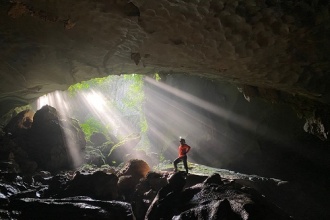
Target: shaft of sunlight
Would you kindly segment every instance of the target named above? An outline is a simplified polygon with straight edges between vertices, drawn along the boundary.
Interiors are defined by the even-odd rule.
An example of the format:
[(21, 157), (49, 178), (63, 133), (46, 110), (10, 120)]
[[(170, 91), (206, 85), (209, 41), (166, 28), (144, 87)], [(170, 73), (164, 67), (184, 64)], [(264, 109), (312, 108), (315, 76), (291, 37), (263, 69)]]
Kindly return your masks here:
[[(148, 102), (152, 104), (146, 114), (149, 119), (150, 127), (150, 132), (164, 141), (158, 145), (166, 147), (166, 153), (170, 153), (169, 157), (173, 158), (177, 156), (178, 139), (181, 136), (186, 139), (193, 149), (190, 154), (189, 160), (193, 162), (197, 162), (201, 161), (219, 165), (219, 167), (229, 159), (226, 158), (240, 158), (248, 148), (249, 141), (239, 132), (232, 131), (228, 130), (235, 126), (231, 126), (230, 124), (236, 125), (249, 132), (256, 132), (256, 124), (252, 121), (220, 106), (217, 106), (209, 102), (188, 93), (172, 87), (146, 76), (146, 81), (149, 85), (146, 91)], [(224, 122), (215, 124), (213, 120), (218, 117), (216, 120)], [(165, 142), (169, 139), (173, 141)]]
[(85, 98), (90, 107), (93, 109), (93, 112), (102, 113), (104, 113), (105, 109), (106, 101), (105, 97), (100, 93), (97, 92), (93, 90), (90, 92), (86, 93)]
[[(237, 124), (244, 128), (248, 130), (253, 130), (255, 129), (255, 125), (252, 121), (234, 113), (226, 110), (224, 108), (215, 105), (197, 97), (185, 92), (173, 87), (167, 85), (161, 82), (155, 80), (150, 77), (146, 77), (146, 81), (159, 88), (167, 92), (183, 99), (187, 101), (216, 115), (227, 118), (230, 122)], [(180, 109), (179, 106), (178, 109)]]
[(89, 112), (91, 112), (95, 118), (97, 118), (107, 127), (109, 124), (113, 131), (117, 131), (117, 136), (125, 136), (131, 133), (133, 129), (129, 124), (125, 122), (121, 113), (114, 107), (107, 103), (107, 98), (100, 92), (92, 89), (86, 92), (82, 92), (79, 97), (79, 101), (83, 103), (82, 107), (88, 108)]
[[(70, 111), (70, 107), (67, 101), (67, 97), (65, 92), (60, 91), (56, 91), (52, 93), (50, 93), (39, 98), (37, 102), (38, 109), (45, 105), (49, 105), (56, 108), (56, 109), (59, 113), (62, 116), (59, 116), (66, 119), (64, 120), (60, 120), (59, 123), (60, 123), (62, 128), (66, 128), (65, 123), (69, 123), (65, 121), (68, 116), (71, 115)], [(73, 164), (75, 167), (80, 165), (82, 161), (82, 158), (80, 154), (79, 146), (78, 146), (76, 141), (72, 140), (72, 139), (68, 133), (63, 129), (63, 134), (65, 138), (67, 148), (70, 154)]]

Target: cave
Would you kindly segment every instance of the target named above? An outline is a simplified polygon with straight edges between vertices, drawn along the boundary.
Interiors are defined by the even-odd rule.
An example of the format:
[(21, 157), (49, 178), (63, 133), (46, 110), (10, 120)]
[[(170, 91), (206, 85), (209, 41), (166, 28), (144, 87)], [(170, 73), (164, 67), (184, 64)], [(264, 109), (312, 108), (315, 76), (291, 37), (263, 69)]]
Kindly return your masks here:
[[(69, 214), (62, 216), (73, 219), (89, 219), (96, 214), (86, 207), (99, 207), (97, 214), (99, 219), (145, 219), (189, 219), (330, 219), (330, 213), (328, 209), (330, 158), (329, 140), (330, 68), (329, 56), (330, 46), (330, 2), (322, 0), (294, 0), (290, 1), (254, 0), (100, 0), (2, 0), (0, 4), (0, 77), (0, 121), (1, 139), (0, 218), (35, 219), (49, 218), (59, 211)], [(68, 167), (76, 167), (80, 160), (69, 161), (49, 158), (50, 151), (43, 147), (46, 133), (52, 133), (51, 142), (54, 146), (64, 145), (62, 130), (67, 131), (75, 145), (84, 147), (88, 144), (75, 119), (59, 120), (58, 107), (47, 105), (37, 110), (32, 119), (24, 105), (33, 105), (45, 95), (55, 92), (66, 92), (72, 85), (90, 80), (108, 77), (121, 77), (132, 74), (142, 76), (145, 95), (143, 110), (148, 127), (146, 135), (150, 144), (149, 153), (162, 153), (166, 160), (175, 160), (180, 138), (184, 138), (192, 148), (188, 158), (189, 162), (215, 168), (217, 174), (201, 175), (192, 168), (190, 175), (146, 172), (151, 169), (145, 161), (130, 160), (129, 167), (124, 166), (115, 175), (109, 169), (107, 176), (98, 171), (92, 174), (92, 179), (79, 172), (67, 171)], [(166, 197), (170, 204), (161, 203), (162, 197), (171, 191), (180, 190), (183, 199), (188, 205), (166, 212), (171, 203), (178, 205), (177, 198)], [(13, 136), (8, 122), (15, 116), (30, 120), (20, 123), (21, 130)], [(190, 195), (196, 193), (217, 211), (202, 208), (206, 203), (199, 203), (196, 209), (188, 209), (195, 201)], [(142, 187), (146, 180), (157, 182), (153, 197), (145, 197), (148, 191), (143, 192)], [(26, 153), (37, 162), (26, 161), (8, 172), (9, 162), (24, 157)], [(245, 195), (243, 205), (238, 205), (239, 199), (223, 194), (221, 190)], [(217, 192), (213, 200), (207, 200), (205, 194), (198, 194), (206, 190)], [(59, 177), (47, 172), (66, 170), (66, 174)], [(26, 147), (24, 154), (16, 148), (21, 145)], [(106, 187), (115, 188), (119, 191), (106, 191)], [(150, 202), (142, 205), (138, 198)], [(44, 119), (53, 121), (49, 124), (43, 124)], [(43, 184), (50, 187), (38, 191)], [(39, 208), (46, 210), (40, 214), (36, 214)], [(134, 136), (131, 143), (135, 146), (137, 141)], [(65, 189), (61, 192), (64, 182), (68, 182)], [(44, 169), (34, 173), (38, 166)], [(76, 103), (76, 110), (83, 107)], [(91, 196), (93, 200), (79, 196)], [(103, 137), (95, 137), (96, 142)], [(14, 153), (10, 146), (16, 149)]]

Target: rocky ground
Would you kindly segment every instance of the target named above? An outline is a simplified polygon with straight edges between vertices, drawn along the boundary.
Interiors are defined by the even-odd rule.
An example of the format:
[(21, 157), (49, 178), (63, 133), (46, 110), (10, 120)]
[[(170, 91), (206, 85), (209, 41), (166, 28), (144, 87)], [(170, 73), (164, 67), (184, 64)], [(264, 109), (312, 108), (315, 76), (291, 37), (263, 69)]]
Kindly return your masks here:
[[(266, 196), (261, 191), (267, 188), (273, 190), (284, 183), (279, 180), (244, 175), (224, 170), (208, 175), (195, 174), (193, 171), (188, 175), (183, 172), (155, 171), (151, 170), (148, 164), (141, 160), (130, 160), (125, 166), (118, 170), (114, 168), (87, 170), (66, 171), (55, 175), (45, 171), (41, 171), (31, 176), (27, 176), (14, 172), (15, 168), (13, 164), (8, 161), (2, 161), (0, 177), (0, 219), (7, 219), (147, 219), (286, 219), (291, 219), (290, 215), (277, 206)], [(256, 190), (258, 185), (261, 190)]]

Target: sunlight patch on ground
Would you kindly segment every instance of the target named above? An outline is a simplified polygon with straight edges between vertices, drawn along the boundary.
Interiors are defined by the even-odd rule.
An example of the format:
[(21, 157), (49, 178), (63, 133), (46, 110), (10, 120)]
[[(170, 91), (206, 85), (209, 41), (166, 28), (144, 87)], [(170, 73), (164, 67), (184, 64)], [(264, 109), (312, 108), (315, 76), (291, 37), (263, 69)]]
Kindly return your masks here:
[[(194, 163), (188, 162), (189, 172), (191, 174), (205, 176), (210, 176), (215, 173), (216, 173), (220, 174), (221, 178), (227, 179), (230, 180), (245, 180), (254, 182), (255, 181), (271, 181), (278, 184), (287, 182), (279, 179), (264, 177), (256, 175), (245, 174), (236, 172), (230, 170), (217, 168), (203, 165), (196, 163)], [(168, 171), (173, 172), (174, 168), (172, 163), (168, 161), (165, 161), (165, 162), (161, 164), (154, 167), (155, 170), (160, 171)], [(178, 165), (178, 170), (180, 171), (184, 171), (184, 168), (181, 162)]]

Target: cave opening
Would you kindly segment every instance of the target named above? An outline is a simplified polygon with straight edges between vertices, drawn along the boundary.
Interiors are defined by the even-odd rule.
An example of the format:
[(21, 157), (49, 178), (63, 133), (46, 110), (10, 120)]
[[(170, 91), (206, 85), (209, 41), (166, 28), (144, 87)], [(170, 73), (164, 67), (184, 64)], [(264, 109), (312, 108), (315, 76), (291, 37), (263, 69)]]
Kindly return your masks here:
[[(255, 99), (247, 101), (238, 88), (229, 83), (215, 81), (197, 76), (178, 75), (164, 75), (156, 74), (149, 76), (135, 74), (97, 78), (73, 85), (66, 91), (58, 91), (42, 96), (30, 106), (36, 111), (47, 104), (55, 108), (60, 116), (75, 118), (83, 131), (86, 139), (86, 153), (81, 154), (75, 145), (75, 141), (70, 140), (70, 135), (64, 134), (75, 167), (82, 164), (95, 166), (110, 165), (119, 165), (129, 158), (137, 157), (148, 161), (157, 167), (164, 166), (168, 169), (172, 168), (171, 161), (176, 158), (179, 137), (183, 137), (193, 148), (189, 158), (190, 166), (199, 172), (196, 164), (232, 170), (252, 175), (259, 175), (287, 180), (304, 177), (295, 174), (297, 169), (308, 168), (309, 163), (315, 168), (327, 167), (326, 158), (314, 162), (314, 157), (324, 150), (324, 143), (303, 131), (304, 120), (297, 117), (295, 112), (288, 106), (267, 103), (262, 100)], [(317, 144), (312, 150), (309, 145), (315, 141)]]
[[(86, 154), (80, 154), (78, 148), (68, 135), (63, 132), (74, 166), (82, 165), (87, 166), (120, 165), (128, 158), (137, 158), (157, 161), (154, 167), (172, 169), (172, 160), (176, 158), (179, 138), (184, 138), (193, 147), (189, 159), (190, 167), (197, 172), (201, 172), (198, 164), (214, 167), (230, 169), (234, 168), (238, 172), (246, 172), (250, 174), (260, 174), (265, 175), (260, 168), (255, 168), (261, 164), (250, 164), (250, 169), (243, 169), (244, 166), (237, 166), (238, 162), (249, 154), (253, 160), (262, 160), (261, 152), (257, 143), (250, 144), (260, 131), (259, 126), (266, 126), (254, 122), (253, 118), (232, 110), (233, 101), (231, 96), (242, 101), (240, 93), (231, 84), (224, 84), (221, 88), (213, 82), (204, 78), (181, 76), (166, 76), (162, 79), (157, 73), (151, 77), (134, 74), (120, 76), (109, 76), (105, 78), (97, 78), (70, 86), (67, 91), (56, 91), (43, 96), (30, 105), (36, 111), (47, 105), (55, 108), (61, 117), (76, 118), (86, 137)], [(204, 86), (210, 90), (206, 91), (195, 83), (204, 81)], [(115, 156), (111, 155), (117, 149), (121, 149), (121, 153)], [(269, 134), (259, 134), (270, 140)], [(278, 131), (273, 130), (269, 132), (273, 134)], [(247, 138), (250, 134), (253, 138)], [(147, 157), (157, 157), (151, 159)]]

